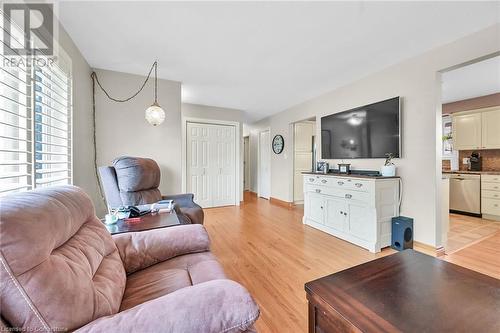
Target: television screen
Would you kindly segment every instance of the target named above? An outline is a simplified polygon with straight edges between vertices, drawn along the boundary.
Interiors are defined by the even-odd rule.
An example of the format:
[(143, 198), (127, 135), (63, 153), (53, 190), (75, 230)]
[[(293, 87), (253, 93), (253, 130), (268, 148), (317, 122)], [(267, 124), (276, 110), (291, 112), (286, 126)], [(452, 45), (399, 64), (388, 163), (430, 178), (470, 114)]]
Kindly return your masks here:
[(390, 99), (338, 113), (327, 116), (321, 118), (321, 145), (322, 159), (345, 159), (368, 158), (384, 158), (387, 153), (391, 153), (396, 157), (400, 157), (400, 97), (395, 97)]

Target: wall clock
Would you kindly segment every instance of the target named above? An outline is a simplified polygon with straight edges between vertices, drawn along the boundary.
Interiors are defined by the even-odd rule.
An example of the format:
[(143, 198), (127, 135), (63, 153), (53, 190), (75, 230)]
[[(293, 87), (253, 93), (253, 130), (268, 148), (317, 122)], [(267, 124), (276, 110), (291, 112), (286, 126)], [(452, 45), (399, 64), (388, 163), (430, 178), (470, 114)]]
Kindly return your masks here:
[(272, 148), (274, 153), (276, 154), (280, 154), (284, 149), (284, 139), (282, 135), (275, 135), (272, 142)]

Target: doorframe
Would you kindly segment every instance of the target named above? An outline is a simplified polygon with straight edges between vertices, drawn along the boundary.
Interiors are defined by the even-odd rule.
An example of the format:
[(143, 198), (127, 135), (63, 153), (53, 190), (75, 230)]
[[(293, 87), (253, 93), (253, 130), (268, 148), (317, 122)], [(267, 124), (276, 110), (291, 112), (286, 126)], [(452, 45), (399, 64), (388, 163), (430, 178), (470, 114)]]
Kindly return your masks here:
[[(245, 189), (245, 163), (243, 163), (243, 191), (247, 190), (250, 191), (251, 189), (251, 164), (250, 160), (251, 156), (250, 149), (250, 135), (247, 135), (242, 137), (243, 151), (242, 150), (243, 156), (243, 157), (242, 161), (247, 163), (248, 165), (248, 180), (247, 189)], [(244, 147), (245, 139), (248, 139), (248, 156), (245, 156), (245, 152)], [(243, 201), (243, 196), (242, 199)]]
[(187, 123), (195, 123), (212, 125), (233, 126), (235, 127), (235, 155), (236, 159), (235, 168), (235, 192), (234, 205), (239, 206), (243, 196), (242, 166), (243, 166), (241, 153), (243, 142), (242, 137), (240, 137), (241, 129), (241, 123), (236, 121), (230, 121), (213, 119), (209, 119), (193, 117), (186, 117), (182, 116), (181, 119), (181, 160), (182, 182), (181, 188), (183, 193), (186, 193), (187, 189)]
[[(260, 156), (261, 150), (260, 145), (261, 147), (261, 133), (268, 131), (269, 133), (269, 143), (270, 145), (272, 140), (271, 135), (271, 129), (270, 127), (266, 127), (259, 130), (258, 133), (257, 155), (257, 181), (258, 179), (257, 188), (257, 196), (261, 198), (261, 180), (262, 182), (261, 176), (262, 178), (261, 171), (261, 160)], [(269, 169), (270, 167), (269, 176), (269, 184), (270, 182), (269, 191), (269, 199), (268, 197), (269, 201), (271, 197), (271, 189), (272, 191), (271, 181), (272, 177), (271, 176), (271, 167), (272, 163), (271, 158), (272, 157), (271, 153), (271, 149), (270, 147), (269, 156), (270, 162)]]

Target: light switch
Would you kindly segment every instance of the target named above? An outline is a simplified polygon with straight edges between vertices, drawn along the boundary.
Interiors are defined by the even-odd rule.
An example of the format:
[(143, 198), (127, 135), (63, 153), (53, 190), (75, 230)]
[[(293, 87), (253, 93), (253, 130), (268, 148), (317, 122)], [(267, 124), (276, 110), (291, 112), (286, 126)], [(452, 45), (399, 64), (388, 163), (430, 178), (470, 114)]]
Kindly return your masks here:
[(462, 162), (464, 166), (465, 165), (468, 165), (470, 160), (469, 158), (463, 158)]

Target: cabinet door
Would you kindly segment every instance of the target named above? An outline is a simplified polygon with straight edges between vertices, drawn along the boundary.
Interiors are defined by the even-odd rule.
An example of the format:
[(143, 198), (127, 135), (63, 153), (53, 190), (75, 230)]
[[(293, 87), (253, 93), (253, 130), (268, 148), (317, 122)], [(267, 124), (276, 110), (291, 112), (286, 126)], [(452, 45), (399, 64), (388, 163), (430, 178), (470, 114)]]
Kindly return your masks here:
[(453, 116), (453, 146), (455, 150), (481, 149), (481, 142), (481, 113), (475, 113), (473, 114), (469, 114)]
[(495, 110), (482, 113), (482, 149), (500, 149), (500, 109)]
[(365, 204), (360, 203), (348, 202), (348, 212), (346, 224), (348, 228), (348, 232), (353, 235), (361, 239), (368, 240), (375, 238), (376, 234), (376, 219), (373, 210)]
[(305, 211), (306, 217), (317, 223), (324, 224), (324, 203), (325, 201), (323, 196), (319, 194), (312, 192), (307, 192), (305, 199), (306, 201), (305, 206), (309, 208)]
[(332, 228), (343, 232), (345, 228), (347, 212), (348, 208), (346, 203), (344, 199), (337, 199), (327, 198), (326, 201), (326, 207), (325, 225), (326, 225)]

